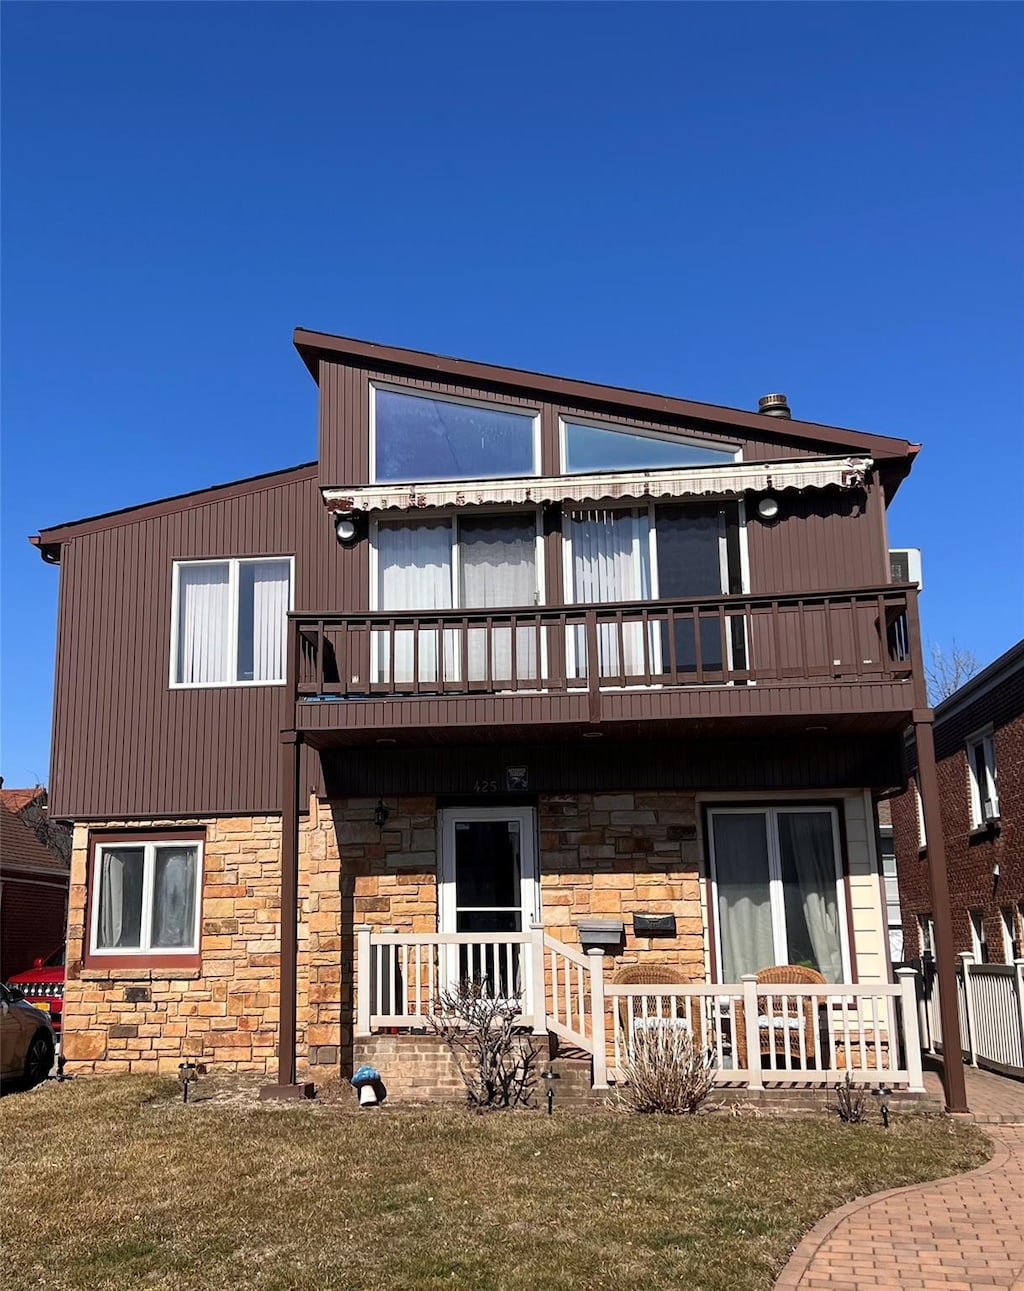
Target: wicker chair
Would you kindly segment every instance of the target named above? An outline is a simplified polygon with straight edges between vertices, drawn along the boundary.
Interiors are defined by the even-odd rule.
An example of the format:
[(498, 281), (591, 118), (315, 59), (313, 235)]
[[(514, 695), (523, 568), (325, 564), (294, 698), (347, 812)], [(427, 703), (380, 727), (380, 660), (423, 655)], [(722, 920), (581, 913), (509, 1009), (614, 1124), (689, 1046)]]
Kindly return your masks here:
[[(773, 1009), (773, 1025), (759, 1025), (760, 1055), (783, 1059), (787, 1048), (792, 1061), (810, 1066), (817, 1066), (818, 1036), (816, 1013), (810, 997), (795, 997), (787, 1000), (784, 1016), (776, 1005)], [(802, 965), (790, 965), (765, 967), (756, 974), (758, 984), (769, 986), (802, 985), (825, 985), (825, 979), (820, 972)], [(747, 1067), (746, 1019), (743, 1001), (737, 1001), (735, 1011), (738, 1054), (741, 1067)], [(758, 996), (757, 1003), (759, 1018), (768, 1017), (768, 996)]]
[[(613, 983), (624, 985), (679, 985), (682, 978), (682, 971), (667, 964), (646, 962), (626, 965), (616, 970), (609, 980)], [(645, 1013), (656, 1018), (658, 1007), (658, 996), (652, 992), (652, 996), (634, 996), (634, 1025)], [(691, 1029), (697, 1021), (699, 1035), (699, 1020), (693, 1016), (693, 1005), (699, 1008), (700, 1002), (696, 997), (690, 1001), (690, 1016), (684, 1011), (685, 1001), (679, 999), (675, 1013), (675, 1018), (686, 1018)], [(618, 998), (618, 1025), (625, 1034), (629, 1028), (629, 1012), (625, 996)]]

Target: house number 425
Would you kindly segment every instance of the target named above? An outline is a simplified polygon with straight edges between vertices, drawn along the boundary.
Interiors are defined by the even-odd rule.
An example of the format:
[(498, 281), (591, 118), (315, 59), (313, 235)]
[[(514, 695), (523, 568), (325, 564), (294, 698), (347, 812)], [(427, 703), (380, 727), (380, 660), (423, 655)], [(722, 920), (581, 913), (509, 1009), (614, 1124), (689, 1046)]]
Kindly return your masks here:
[(473, 788), (475, 793), (485, 794), (497, 792), (498, 787), (497, 781), (492, 779), (488, 780), (475, 780)]

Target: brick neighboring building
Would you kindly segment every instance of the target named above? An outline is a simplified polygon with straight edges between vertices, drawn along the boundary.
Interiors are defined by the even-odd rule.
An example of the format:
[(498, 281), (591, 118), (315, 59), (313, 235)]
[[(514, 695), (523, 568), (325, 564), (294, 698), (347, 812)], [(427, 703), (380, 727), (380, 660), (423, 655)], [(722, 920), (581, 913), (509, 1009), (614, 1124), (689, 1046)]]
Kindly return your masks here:
[[(1021, 641), (936, 707), (934, 730), (956, 952), (973, 951), (978, 961), (1009, 962), (1023, 953), (1024, 938), (1024, 645)], [(932, 904), (928, 872), (928, 851), (918, 804), (915, 750), (909, 749), (911, 779), (906, 790), (891, 803), (904, 931), (904, 959), (910, 959), (930, 950)]]
[(70, 872), (66, 853), (70, 846), (70, 832), (46, 820), (46, 790), (38, 789), (0, 789), (0, 975), (4, 980), (31, 967), (35, 958), (45, 958), (65, 942)]

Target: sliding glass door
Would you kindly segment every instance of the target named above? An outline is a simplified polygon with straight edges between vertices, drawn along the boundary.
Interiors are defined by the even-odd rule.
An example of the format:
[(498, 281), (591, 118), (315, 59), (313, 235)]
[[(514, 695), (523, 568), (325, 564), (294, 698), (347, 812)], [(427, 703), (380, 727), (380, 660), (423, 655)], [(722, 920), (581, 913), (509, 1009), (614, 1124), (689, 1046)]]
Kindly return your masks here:
[(845, 904), (839, 847), (837, 811), (832, 807), (785, 807), (761, 808), (720, 808), (709, 812), (712, 874), (720, 980), (736, 984), (742, 976), (772, 965), (799, 964), (818, 970), (828, 982), (845, 981), (849, 966)]

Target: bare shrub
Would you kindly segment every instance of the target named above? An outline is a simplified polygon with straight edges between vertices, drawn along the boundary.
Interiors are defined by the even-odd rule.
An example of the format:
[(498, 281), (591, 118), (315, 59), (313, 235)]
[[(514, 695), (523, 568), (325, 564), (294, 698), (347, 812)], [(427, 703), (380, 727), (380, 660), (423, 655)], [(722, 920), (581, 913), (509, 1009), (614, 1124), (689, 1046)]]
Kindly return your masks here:
[(620, 1102), (630, 1111), (640, 1113), (694, 1113), (708, 1099), (713, 1087), (715, 1065), (713, 1053), (705, 1050), (686, 1028), (654, 1027), (637, 1031), (630, 1040), (620, 1074), (623, 1084), (619, 1092)]
[(849, 1072), (847, 1072), (844, 1081), (836, 1086), (837, 1111), (840, 1119), (843, 1123), (858, 1124), (864, 1122), (867, 1118), (867, 1090), (862, 1086), (857, 1086), (852, 1080)]
[(466, 1090), (468, 1103), (477, 1110), (518, 1108), (529, 1101), (536, 1082), (536, 1066), (539, 1052), (531, 1037), (521, 1027), (521, 1007), (519, 999), (497, 998), (484, 980), (477, 982), (463, 982), (455, 989), (441, 993), (434, 1004), (434, 1011), (428, 1020), (434, 1033), (443, 1040), (452, 1055)]

